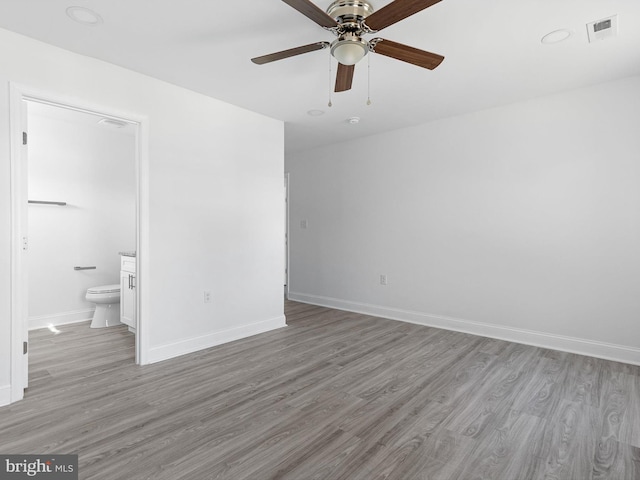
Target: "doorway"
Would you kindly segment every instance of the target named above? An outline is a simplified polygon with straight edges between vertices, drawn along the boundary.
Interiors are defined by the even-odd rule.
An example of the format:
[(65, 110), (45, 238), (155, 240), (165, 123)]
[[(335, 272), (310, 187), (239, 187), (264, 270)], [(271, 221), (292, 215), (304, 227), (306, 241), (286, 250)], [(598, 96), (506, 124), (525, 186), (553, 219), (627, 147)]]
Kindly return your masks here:
[[(38, 227), (38, 238), (33, 240), (42, 244), (48, 228), (62, 230), (69, 227), (69, 218), (81, 210), (77, 202), (69, 202), (60, 195), (47, 196), (42, 179), (37, 189), (29, 173), (30, 156), (29, 143), (35, 144), (33, 138), (29, 140), (30, 130), (29, 119), (42, 124), (42, 115), (57, 117), (55, 121), (70, 121), (91, 124), (91, 128), (126, 129), (131, 136), (128, 146), (132, 163), (130, 173), (133, 177), (127, 180), (132, 188), (131, 197), (133, 209), (129, 219), (132, 231), (129, 241), (122, 249), (130, 252), (133, 248), (140, 257), (141, 249), (140, 233), (143, 217), (140, 213), (141, 186), (141, 152), (146, 151), (142, 144), (142, 124), (146, 119), (111, 111), (107, 108), (85, 106), (74, 104), (12, 85), (11, 93), (12, 249), (12, 368), (11, 375), (12, 383), (11, 402), (21, 399), (28, 384), (28, 341), (29, 323), (37, 328), (39, 322), (48, 322), (55, 328), (55, 322), (43, 315), (33, 315), (34, 303), (30, 301), (30, 290), (40, 282), (40, 291), (48, 279), (39, 272), (29, 272), (30, 256), (32, 249), (32, 235), (36, 233), (30, 219), (40, 218), (41, 223)], [(65, 278), (58, 281), (75, 284), (77, 298), (81, 282), (105, 285), (105, 278), (114, 278), (107, 283), (119, 283), (119, 263), (109, 262), (109, 267), (98, 269), (97, 262), (76, 256), (65, 268)], [(86, 175), (87, 183), (91, 184), (90, 178), (103, 175), (110, 170), (103, 157), (90, 171), (77, 172), (85, 167), (81, 164), (65, 165), (75, 171), (69, 180), (82, 190), (82, 174)], [(135, 362), (141, 364), (144, 329), (140, 311), (140, 302), (136, 300), (138, 324), (135, 342)], [(84, 311), (64, 311), (71, 316), (59, 320), (63, 323), (74, 323), (73, 314), (81, 315), (75, 321), (86, 320), (86, 299)], [(78, 125), (78, 143), (86, 142), (89, 131)], [(99, 214), (104, 214), (105, 191), (102, 198), (94, 202), (102, 205)], [(105, 231), (99, 232), (94, 238), (110, 236), (108, 225)], [(91, 238), (75, 238), (76, 243), (91, 241)], [(141, 282), (137, 280), (135, 295), (139, 296)], [(56, 164), (51, 164), (46, 167), (55, 170)], [(98, 229), (99, 222), (93, 222), (93, 227)], [(65, 254), (55, 255), (58, 261)], [(47, 163), (39, 158), (40, 166)], [(119, 252), (116, 248), (112, 255), (117, 256)], [(116, 177), (118, 172), (111, 171), (111, 175)], [(33, 192), (39, 197), (30, 197)], [(83, 212), (91, 217), (92, 212)], [(107, 148), (106, 143), (99, 148)]]

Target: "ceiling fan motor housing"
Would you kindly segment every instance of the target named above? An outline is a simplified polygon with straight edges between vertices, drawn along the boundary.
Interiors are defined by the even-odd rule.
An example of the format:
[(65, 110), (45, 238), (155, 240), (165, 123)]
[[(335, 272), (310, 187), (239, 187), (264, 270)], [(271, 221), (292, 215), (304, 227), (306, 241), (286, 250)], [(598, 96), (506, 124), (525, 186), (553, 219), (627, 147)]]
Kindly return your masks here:
[(333, 18), (340, 24), (346, 27), (352, 24), (356, 29), (360, 28), (359, 23), (375, 11), (373, 8), (368, 2), (360, 0), (336, 0), (328, 7), (327, 12), (328, 15)]

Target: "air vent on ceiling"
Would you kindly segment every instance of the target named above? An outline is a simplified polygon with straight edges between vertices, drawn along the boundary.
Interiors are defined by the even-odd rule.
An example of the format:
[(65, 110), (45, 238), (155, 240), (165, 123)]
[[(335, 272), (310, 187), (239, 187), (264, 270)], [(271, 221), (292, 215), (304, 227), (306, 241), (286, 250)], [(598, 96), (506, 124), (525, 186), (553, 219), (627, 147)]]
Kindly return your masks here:
[(590, 43), (610, 38), (617, 36), (617, 15), (616, 15), (587, 24), (588, 37)]

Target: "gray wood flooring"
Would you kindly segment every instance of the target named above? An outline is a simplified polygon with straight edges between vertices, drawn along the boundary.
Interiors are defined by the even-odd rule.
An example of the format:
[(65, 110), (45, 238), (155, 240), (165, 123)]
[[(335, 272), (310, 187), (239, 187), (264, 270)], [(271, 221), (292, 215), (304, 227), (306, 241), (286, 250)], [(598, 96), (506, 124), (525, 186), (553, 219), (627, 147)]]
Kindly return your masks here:
[(93, 330), (86, 324), (59, 327), (59, 336), (44, 329), (31, 333), (31, 384), (23, 401), (0, 409), (0, 453), (78, 453), (80, 479), (174, 480), (187, 479), (404, 480), (545, 479), (568, 480), (605, 479), (640, 480), (640, 367), (302, 304), (286, 302), (289, 327), (143, 368), (133, 365), (133, 338), (124, 327)]

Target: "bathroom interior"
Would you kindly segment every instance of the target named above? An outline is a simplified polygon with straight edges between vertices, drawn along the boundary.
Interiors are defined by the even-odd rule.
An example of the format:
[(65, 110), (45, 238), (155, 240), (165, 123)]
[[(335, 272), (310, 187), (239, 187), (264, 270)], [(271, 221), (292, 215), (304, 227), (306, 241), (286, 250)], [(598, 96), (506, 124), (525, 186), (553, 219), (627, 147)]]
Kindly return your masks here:
[(48, 328), (53, 332), (59, 332), (58, 326), (84, 322), (96, 332), (125, 324), (129, 334), (135, 334), (136, 187), (136, 125), (106, 117), (38, 102), (27, 101), (28, 133), (28, 272), (28, 330)]

